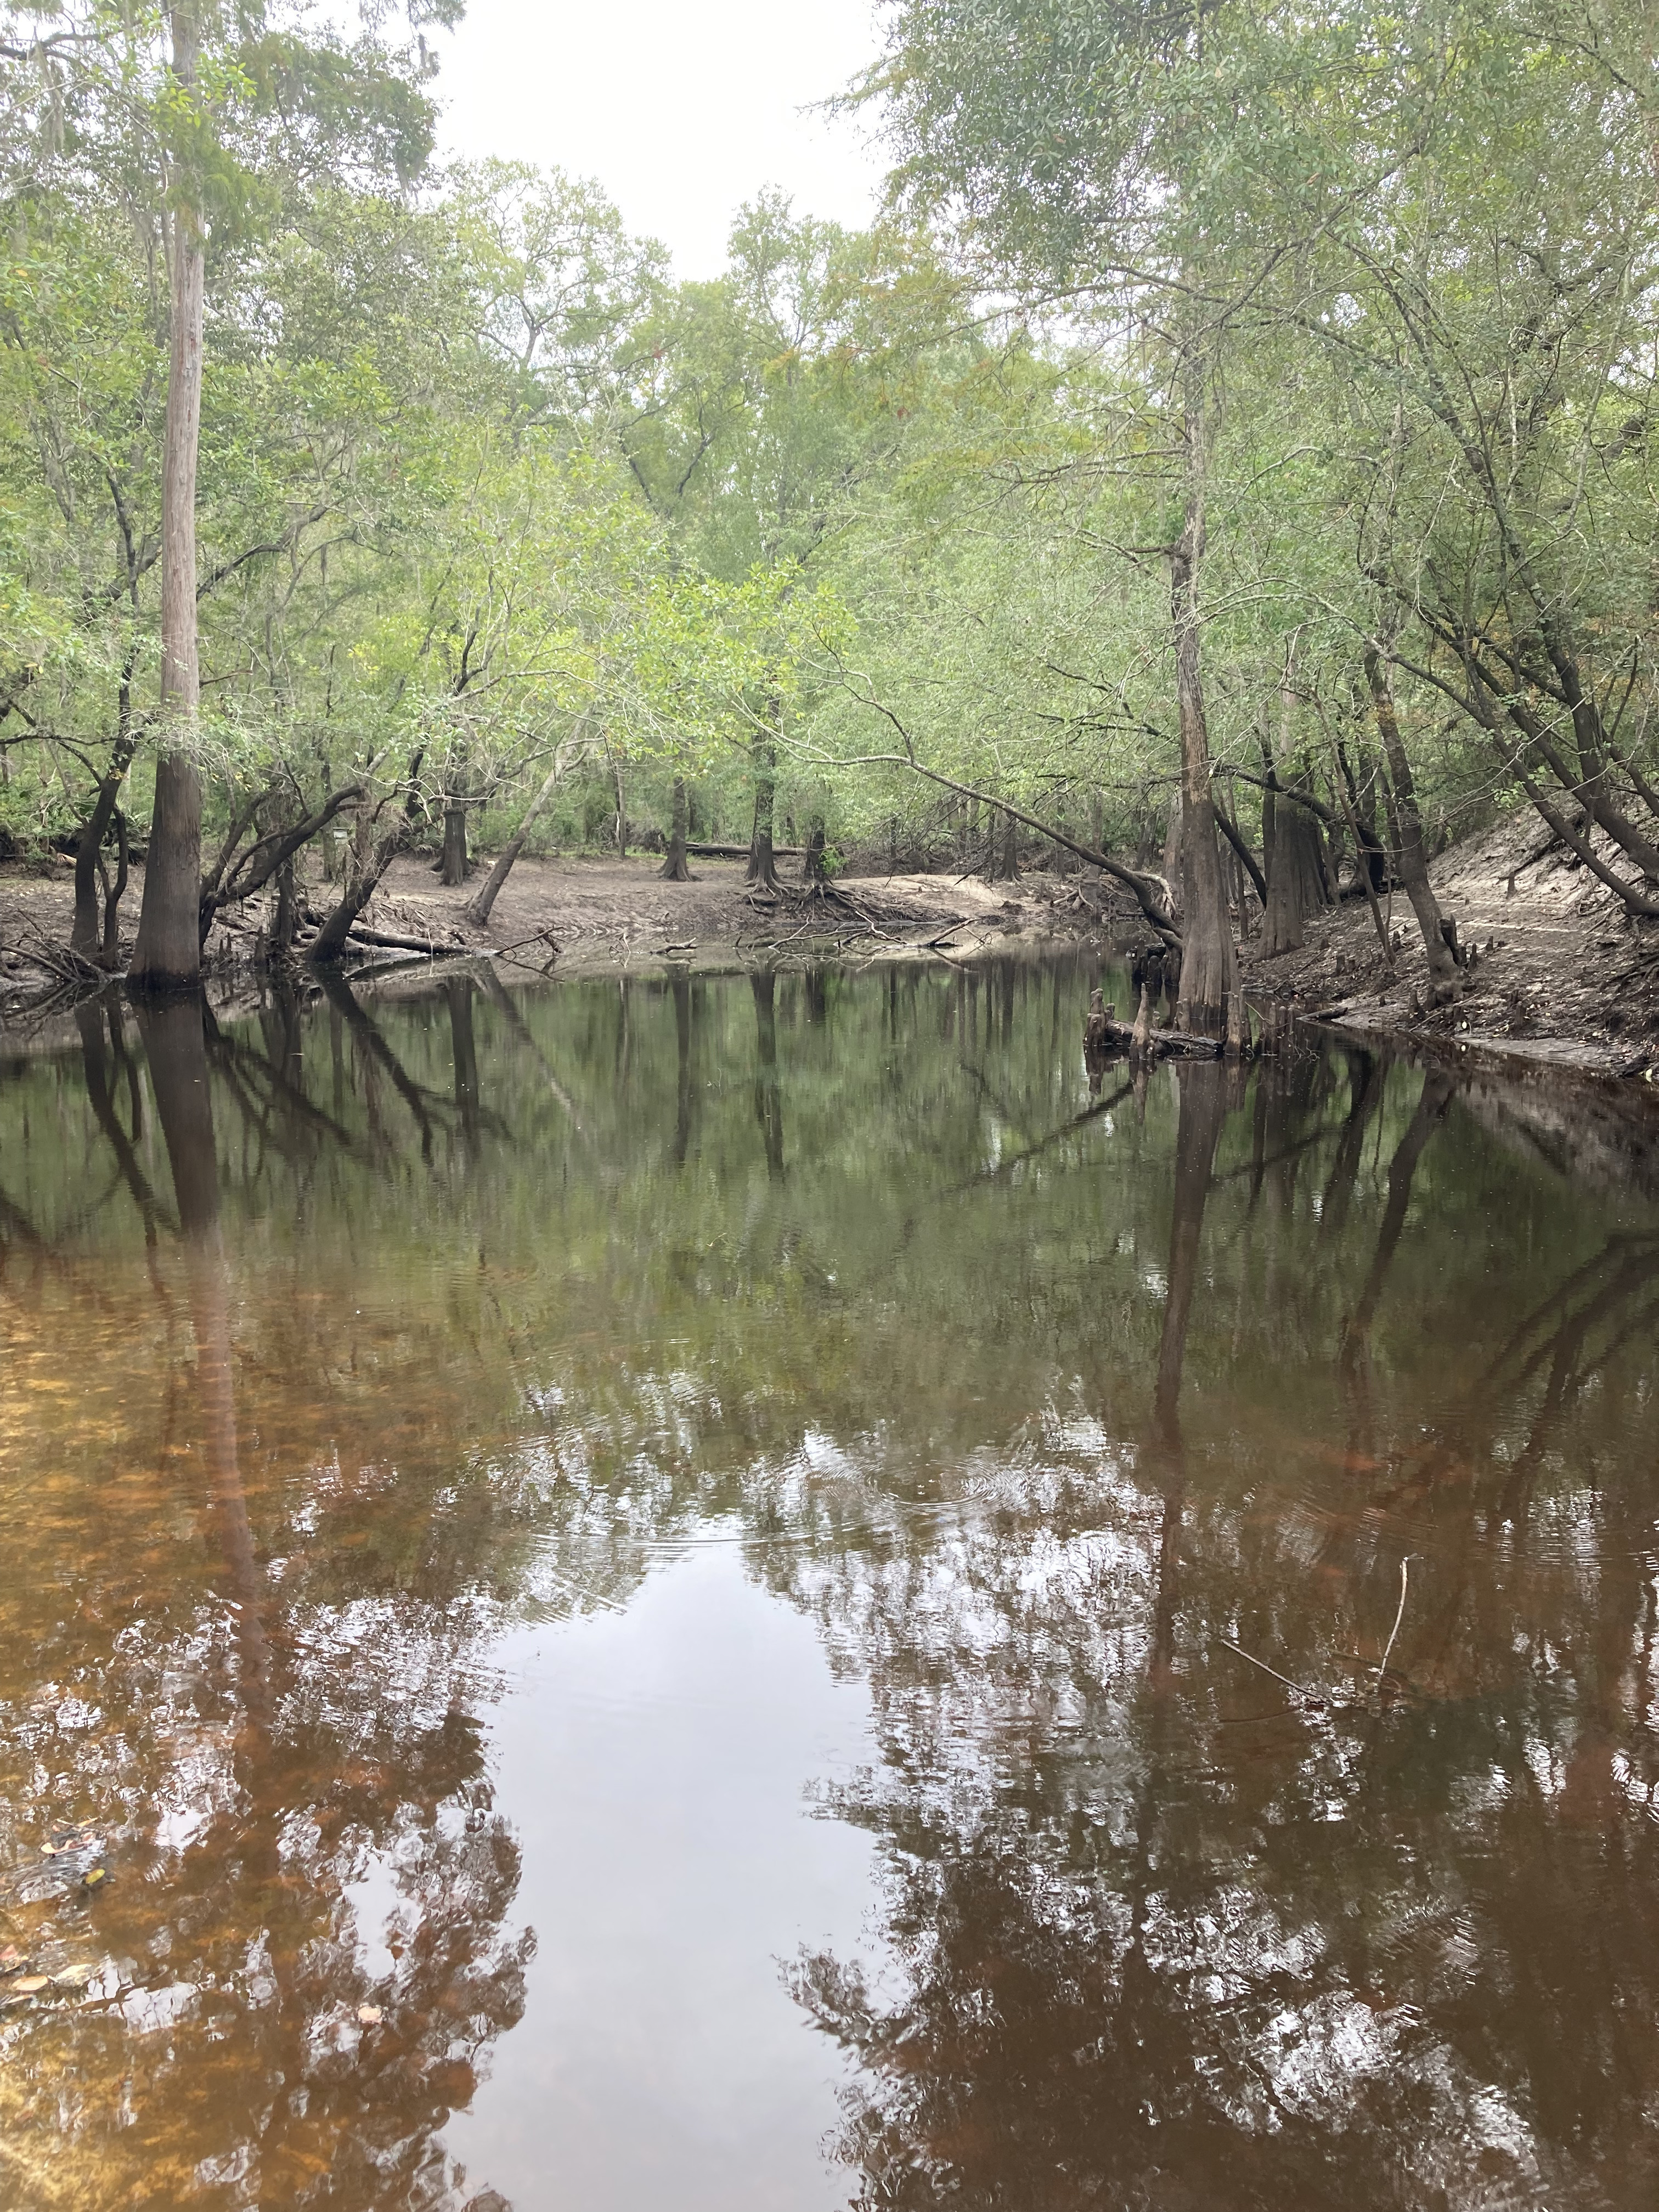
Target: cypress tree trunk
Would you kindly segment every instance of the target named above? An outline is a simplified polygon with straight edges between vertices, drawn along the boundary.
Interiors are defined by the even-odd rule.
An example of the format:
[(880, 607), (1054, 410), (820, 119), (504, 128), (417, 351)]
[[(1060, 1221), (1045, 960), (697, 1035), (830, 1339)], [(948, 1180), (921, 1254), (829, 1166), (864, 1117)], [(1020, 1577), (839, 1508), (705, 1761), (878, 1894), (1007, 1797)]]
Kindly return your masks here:
[(1294, 698), (1292, 684), (1294, 646), (1287, 656), (1280, 697), (1280, 715), (1277, 738), (1265, 727), (1261, 733), (1268, 791), (1264, 800), (1264, 818), (1271, 818), (1262, 951), (1267, 957), (1301, 948), (1304, 940), (1304, 923), (1308, 915), (1326, 903), (1326, 876), (1320, 827), (1316, 817), (1290, 795), (1298, 783), (1292, 767)]
[(447, 887), (456, 887), (464, 884), (469, 871), (467, 843), (467, 809), (465, 801), (459, 803), (447, 803), (444, 811), (444, 834), (440, 867), (440, 881)]
[(668, 852), (659, 873), (664, 880), (681, 883), (691, 881), (687, 861), (686, 848), (689, 833), (689, 801), (685, 781), (683, 776), (676, 775), (673, 784), (671, 834)]
[(1318, 824), (1310, 812), (1280, 793), (1276, 785), (1269, 795), (1273, 825), (1267, 876), (1267, 900), (1263, 932), (1263, 951), (1267, 957), (1301, 948), (1304, 942), (1304, 923), (1310, 906), (1323, 903), (1323, 878), (1317, 846)]
[[(140, 988), (163, 988), (193, 985), (201, 972), (198, 921), (202, 792), (194, 746), (198, 698), (195, 512), (201, 394), (205, 258), (199, 211), (181, 197), (173, 209), (170, 265), (170, 353), (162, 481), (161, 688), (162, 750), (158, 764), (139, 927), (130, 980)], [(173, 71), (181, 87), (195, 86), (198, 38), (192, 7), (177, 4), (172, 10)]]
[(70, 940), (71, 950), (88, 959), (98, 957), (102, 944), (100, 889), (101, 846), (116, 810), (116, 799), (125, 763), (118, 774), (114, 761), (100, 782), (92, 811), (82, 825), (76, 851), (74, 892), (74, 915)]
[(757, 781), (754, 820), (745, 880), (750, 884), (771, 891), (781, 890), (774, 849), (774, 827), (775, 793), (775, 744), (770, 737), (757, 734), (752, 744)]

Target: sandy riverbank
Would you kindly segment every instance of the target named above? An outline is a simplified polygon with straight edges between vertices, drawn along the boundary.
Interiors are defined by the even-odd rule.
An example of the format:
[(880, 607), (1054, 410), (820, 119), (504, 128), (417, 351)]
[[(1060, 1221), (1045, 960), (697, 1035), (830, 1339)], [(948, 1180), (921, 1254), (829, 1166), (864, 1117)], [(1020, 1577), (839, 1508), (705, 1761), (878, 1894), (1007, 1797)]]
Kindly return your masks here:
[[(699, 860), (690, 884), (664, 882), (656, 859), (573, 856), (520, 860), (483, 932), (468, 925), (464, 913), (479, 883), (446, 890), (423, 856), (397, 860), (364, 918), (373, 929), (562, 974), (800, 959), (921, 957), (969, 960), (989, 951), (1063, 940), (1125, 947), (1145, 937), (1144, 925), (1121, 895), (1097, 882), (1032, 871), (1011, 885), (941, 875), (843, 878), (829, 900), (808, 897), (792, 882), (775, 902), (749, 890), (740, 861)], [(1569, 855), (1539, 854), (1538, 824), (1527, 815), (1449, 849), (1431, 871), (1443, 909), (1478, 953), (1466, 994), (1455, 1006), (1425, 1013), (1420, 1003), (1423, 967), (1414, 920), (1401, 894), (1385, 903), (1383, 923), (1397, 950), (1390, 974), (1366, 902), (1358, 898), (1310, 920), (1304, 949), (1269, 960), (1247, 944), (1243, 975), (1254, 1002), (1285, 999), (1357, 1034), (1454, 1054), (1473, 1064), (1569, 1067), (1599, 1076), (1640, 1077), (1659, 1062), (1659, 929), (1634, 927), (1607, 890)], [(15, 1009), (53, 984), (39, 951), (67, 943), (72, 911), (71, 869), (59, 862), (0, 867), (0, 1008)], [(210, 967), (227, 972), (252, 958), (270, 918), (261, 901), (216, 925), (207, 946)], [(143, 886), (140, 869), (123, 905), (129, 928), (136, 926)], [(320, 883), (309, 894), (319, 911), (331, 894)]]
[(1528, 814), (1449, 848), (1431, 868), (1431, 879), (1444, 915), (1456, 922), (1460, 943), (1477, 949), (1465, 996), (1454, 1006), (1425, 1012), (1421, 942), (1410, 907), (1399, 890), (1384, 905), (1384, 924), (1398, 949), (1390, 975), (1368, 904), (1355, 898), (1310, 921), (1304, 949), (1268, 960), (1252, 950), (1244, 959), (1247, 987), (1255, 1000), (1293, 997), (1304, 1012), (1323, 1011), (1342, 1028), (1398, 1042), (1443, 1048), (1482, 1062), (1568, 1067), (1598, 1075), (1639, 1076), (1659, 1061), (1659, 926), (1634, 926), (1613, 894), (1568, 853), (1539, 854), (1540, 824)]

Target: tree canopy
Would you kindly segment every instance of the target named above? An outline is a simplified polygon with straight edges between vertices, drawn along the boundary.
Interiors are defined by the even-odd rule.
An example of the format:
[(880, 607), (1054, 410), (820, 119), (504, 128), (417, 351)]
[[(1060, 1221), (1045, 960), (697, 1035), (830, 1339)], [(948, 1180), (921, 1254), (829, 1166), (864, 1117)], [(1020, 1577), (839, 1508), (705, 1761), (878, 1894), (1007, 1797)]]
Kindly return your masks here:
[[(81, 1), (0, 9), (0, 817), (12, 839), (79, 847), (77, 946), (112, 963), (124, 957), (109, 855), (163, 837), (170, 759), (200, 779), (198, 850), (184, 889), (193, 930), (267, 886), (337, 819), (360, 905), (394, 848), (429, 840), (464, 870), (475, 849), (695, 826), (772, 849), (775, 820), (845, 850), (999, 864), (1000, 826), (1034, 825), (1121, 879), (1182, 962), (1183, 1018), (1216, 1029), (1237, 985), (1231, 945), (1254, 880), (1270, 946), (1295, 943), (1309, 902), (1391, 879), (1412, 895), (1433, 988), (1456, 991), (1425, 867), (1438, 846), (1512, 806), (1531, 807), (1638, 918), (1659, 913), (1652, 593), (1659, 82), (1643, 10), (1602, 0), (1387, 12), (1017, 0), (902, 0), (885, 17), (886, 49), (849, 95), (887, 132), (894, 164), (883, 219), (854, 235), (767, 194), (735, 213), (726, 273), (684, 283), (591, 181), (503, 162), (434, 167), (428, 24), (456, 9), (373, 9), (351, 39), (278, 5), (118, 10)], [(161, 710), (170, 391), (177, 396), (181, 237), (199, 246), (203, 291), (191, 561), (200, 702)]]

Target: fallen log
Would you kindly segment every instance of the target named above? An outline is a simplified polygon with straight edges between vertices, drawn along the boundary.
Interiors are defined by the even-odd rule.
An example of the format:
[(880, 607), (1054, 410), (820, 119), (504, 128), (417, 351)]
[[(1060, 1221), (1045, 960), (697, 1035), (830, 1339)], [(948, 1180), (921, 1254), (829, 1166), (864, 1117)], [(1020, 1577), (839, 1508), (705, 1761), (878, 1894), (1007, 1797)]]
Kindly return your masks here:
[[(747, 860), (751, 848), (747, 845), (688, 842), (684, 849), (690, 856)], [(803, 847), (774, 845), (774, 858), (802, 858), (805, 851)]]
[(1126, 1052), (1135, 1057), (1159, 1058), (1217, 1059), (1225, 1055), (1224, 1042), (1184, 1031), (1153, 1028), (1145, 1018), (1147, 1009), (1144, 991), (1141, 1011), (1133, 1026), (1112, 1018), (1112, 1009), (1091, 1006), (1085, 1032), (1085, 1053), (1091, 1058), (1107, 1058)]
[(464, 953), (481, 949), (469, 946), (452, 938), (441, 939), (434, 936), (424, 938), (383, 931), (355, 922), (349, 932), (349, 940), (373, 947), (420, 952), (432, 957), (441, 953)]

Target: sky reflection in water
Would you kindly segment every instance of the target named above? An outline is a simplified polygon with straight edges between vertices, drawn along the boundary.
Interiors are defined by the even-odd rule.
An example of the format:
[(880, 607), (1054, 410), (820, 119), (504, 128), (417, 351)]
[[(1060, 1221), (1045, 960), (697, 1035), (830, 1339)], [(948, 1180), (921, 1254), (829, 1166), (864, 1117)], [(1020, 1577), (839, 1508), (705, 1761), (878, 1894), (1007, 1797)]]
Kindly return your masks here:
[(515, 988), (483, 971), (270, 1000), (255, 1013), (87, 1007), (59, 1042), (0, 1061), (0, 1468), (12, 1554), (0, 1601), (0, 1936), (21, 1964), (0, 1985), (0, 2200), (20, 2207), (193, 2205), (632, 2207), (1612, 2207), (1659, 2198), (1659, 1841), (1655, 1696), (1659, 1167), (1641, 1123), (1331, 1051), (1243, 1074), (1197, 1066), (1091, 1090), (1080, 1063), (1083, 967), (1000, 967)]

